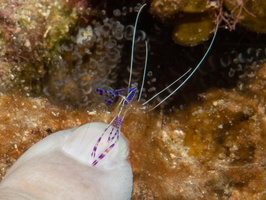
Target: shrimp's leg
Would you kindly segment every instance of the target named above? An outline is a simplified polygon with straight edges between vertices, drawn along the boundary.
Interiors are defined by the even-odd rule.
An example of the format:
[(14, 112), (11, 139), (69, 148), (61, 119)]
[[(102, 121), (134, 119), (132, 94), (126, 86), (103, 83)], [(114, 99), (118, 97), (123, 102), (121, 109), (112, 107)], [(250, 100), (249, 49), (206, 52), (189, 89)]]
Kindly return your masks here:
[[(114, 142), (109, 145), (92, 163), (92, 167), (93, 166), (97, 165), (99, 161), (103, 159), (111, 150), (115, 145), (119, 139), (120, 135), (120, 132), (122, 120), (121, 118), (117, 116), (113, 122), (112, 130), (111, 130), (109, 134), (107, 143), (114, 141)], [(93, 157), (95, 157), (97, 149), (99, 139), (98, 138), (97, 144), (94, 146), (93, 151)], [(108, 127), (101, 136), (100, 138), (102, 138), (104, 134)], [(114, 134), (113, 133), (114, 129), (116, 128), (116, 130)], [(108, 128), (109, 126), (110, 126), (109, 124)], [(111, 135), (113, 134), (113, 136)]]

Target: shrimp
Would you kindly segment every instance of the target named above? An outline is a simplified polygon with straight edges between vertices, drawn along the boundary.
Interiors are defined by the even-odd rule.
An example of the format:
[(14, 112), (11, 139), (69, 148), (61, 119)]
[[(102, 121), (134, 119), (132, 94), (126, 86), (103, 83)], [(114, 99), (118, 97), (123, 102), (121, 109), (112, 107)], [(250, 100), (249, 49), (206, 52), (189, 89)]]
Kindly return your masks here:
[[(132, 41), (131, 58), (130, 66), (129, 75), (128, 87), (126, 88), (111, 90), (106, 90), (99, 88), (95, 89), (100, 95), (104, 95), (106, 97), (105, 101), (107, 106), (112, 105), (117, 97), (121, 97), (121, 101), (118, 106), (120, 107), (118, 114), (116, 115), (98, 139), (96, 143), (93, 148), (91, 155), (95, 159), (92, 163), (93, 166), (97, 165), (99, 161), (103, 159), (111, 150), (116, 144), (119, 139), (120, 132), (122, 123), (126, 113), (130, 108), (124, 111), (124, 107), (128, 105), (134, 98), (138, 92), (138, 89), (135, 87), (131, 87), (132, 75), (133, 71), (134, 49), (138, 20), (142, 9), (147, 5), (143, 4), (140, 8), (137, 15), (134, 28)], [(183, 78), (186, 77), (184, 81), (166, 97), (153, 107), (148, 110), (149, 111), (154, 110), (164, 102), (182, 87), (193, 75), (201, 65), (205, 59), (211, 48), (215, 40), (218, 28), (218, 18), (217, 20), (217, 26), (214, 35), (208, 48), (204, 55), (198, 64), (194, 69), (190, 68), (181, 76), (169, 85), (149, 99), (141, 104), (144, 106), (172, 86), (177, 82)], [(142, 82), (139, 92), (138, 102), (140, 102), (141, 97), (144, 86), (146, 70), (147, 69), (148, 53), (148, 41), (145, 42), (146, 47), (145, 66), (144, 66)], [(108, 144), (106, 149), (103, 152), (99, 153), (98, 157), (96, 156), (98, 147), (102, 139), (105, 134), (109, 135), (107, 140), (102, 143)], [(113, 126), (109, 133), (107, 131), (110, 126)], [(144, 111), (147, 107), (143, 107)]]
[[(50, 135), (34, 145), (21, 156), (12, 167), (8, 170), (4, 179), (0, 185), (0, 199), (10, 200), (15, 199), (27, 200), (46, 199), (50, 200), (55, 199), (59, 200), (70, 199), (75, 199), (79, 200), (88, 199), (100, 199), (123, 200), (131, 198), (133, 183), (133, 175), (131, 166), (128, 160), (129, 150), (128, 142), (121, 132), (122, 123), (128, 111), (132, 108), (131, 104), (136, 98), (139, 103), (143, 91), (147, 66), (148, 54), (148, 42), (146, 42), (146, 56), (142, 82), (140, 90), (136, 87), (131, 85), (133, 68), (134, 46), (138, 19), (141, 11), (145, 7), (145, 3), (139, 10), (135, 24), (132, 46), (130, 72), (129, 76), (128, 87), (109, 91), (99, 88), (95, 91), (106, 97), (106, 104), (110, 106), (119, 98), (121, 99), (118, 104), (118, 112), (109, 124), (98, 122), (89, 123), (74, 129), (60, 131)], [(203, 61), (210, 49), (215, 37), (217, 30), (205, 55), (195, 69), (190, 69), (175, 81), (148, 100), (141, 104), (144, 112), (148, 112), (155, 109), (187, 82)], [(163, 92), (174, 85), (177, 81), (185, 77), (187, 78), (176, 89), (163, 100), (153, 107), (146, 105)]]

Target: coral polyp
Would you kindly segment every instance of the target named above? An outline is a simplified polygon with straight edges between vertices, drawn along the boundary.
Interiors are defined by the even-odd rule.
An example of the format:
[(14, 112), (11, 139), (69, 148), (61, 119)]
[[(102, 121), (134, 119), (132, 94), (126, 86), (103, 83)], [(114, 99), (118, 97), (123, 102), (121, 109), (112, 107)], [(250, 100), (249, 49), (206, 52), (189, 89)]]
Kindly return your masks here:
[[(99, 100), (98, 94), (95, 93), (95, 89), (101, 87), (109, 90), (111, 85), (117, 82), (117, 70), (121, 63), (122, 52), (125, 42), (132, 39), (133, 29), (132, 25), (125, 26), (114, 17), (109, 17), (101, 13), (95, 16), (89, 7), (84, 13), (83, 18), (87, 17), (91, 24), (84, 27), (79, 27), (75, 35), (71, 36), (71, 39), (65, 41), (59, 46), (57, 51), (48, 64), (48, 69), (44, 80), (43, 93), (53, 102), (58, 102), (78, 108), (87, 106), (90, 104)], [(142, 41), (147, 36), (140, 34), (137, 39)]]
[(75, 107), (82, 107), (87, 106), (89, 102), (92, 102), (93, 94), (93, 88), (106, 85), (106, 87), (111, 83), (108, 79), (110, 73), (117, 67), (121, 60), (121, 54), (122, 46), (121, 41), (124, 37), (124, 26), (118, 22), (111, 19), (106, 18), (102, 23), (96, 22), (92, 25), (79, 29), (75, 37), (59, 46), (57, 54), (52, 58), (48, 72), (46, 75), (43, 92), (54, 101), (59, 101), (71, 104)]

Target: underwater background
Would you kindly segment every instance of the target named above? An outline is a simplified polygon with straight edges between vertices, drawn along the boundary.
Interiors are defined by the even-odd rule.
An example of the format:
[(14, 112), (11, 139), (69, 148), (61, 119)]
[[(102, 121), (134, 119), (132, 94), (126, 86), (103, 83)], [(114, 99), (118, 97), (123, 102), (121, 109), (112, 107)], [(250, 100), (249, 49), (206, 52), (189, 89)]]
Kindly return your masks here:
[[(0, 171), (1, 179), (17, 159), (31, 146), (46, 136), (60, 130), (76, 127), (89, 122), (100, 121), (109, 123), (115, 114), (115, 105), (110, 107), (105, 105), (105, 99), (96, 92), (96, 87), (108, 90), (127, 88), (133, 31), (137, 11), (144, 2), (148, 4), (142, 12), (138, 24), (135, 47), (134, 65), (132, 77), (135, 84), (141, 85), (145, 60), (145, 41), (149, 41), (148, 50), (149, 57), (142, 101), (147, 100), (178, 78), (190, 68), (195, 68), (205, 53), (209, 45), (218, 23), (218, 31), (213, 45), (205, 60), (190, 80), (177, 92), (156, 109), (149, 112), (141, 111), (139, 102), (131, 102), (134, 108), (124, 119), (122, 130), (130, 145), (130, 160), (133, 170), (134, 178), (133, 199), (266, 199), (266, 174), (265, 170), (266, 158), (266, 112), (265, 108), (266, 86), (266, 1), (238, 0), (153, 0), (149, 1), (89, 0), (1, 0), (0, 6)], [(172, 87), (149, 104), (150, 109), (172, 92), (176, 87)]]

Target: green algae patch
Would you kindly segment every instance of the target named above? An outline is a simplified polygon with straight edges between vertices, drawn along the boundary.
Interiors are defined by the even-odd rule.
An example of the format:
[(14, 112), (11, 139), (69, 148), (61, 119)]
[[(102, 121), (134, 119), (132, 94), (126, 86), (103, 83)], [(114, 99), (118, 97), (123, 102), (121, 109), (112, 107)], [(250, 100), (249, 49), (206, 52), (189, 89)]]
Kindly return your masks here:
[(0, 3), (0, 10), (1, 22), (0, 29), (3, 33), (4, 39), (8, 42), (18, 43), (20, 42), (25, 48), (29, 49), (40, 48), (51, 49), (57, 41), (63, 38), (68, 34), (69, 30), (75, 23), (77, 19), (76, 10), (68, 8), (64, 2), (60, 0), (52, 1), (43, 0), (17, 1), (12, 3), (9, 1), (5, 0)]
[(208, 5), (207, 7), (209, 1), (207, 0), (189, 0), (186, 2), (188, 2), (186, 6), (182, 9), (183, 12), (188, 13), (200, 13), (206, 11), (208, 9)]
[(9, 64), (9, 69), (6, 70), (12, 73), (5, 73), (5, 78), (2, 77), (3, 84), (1, 89), (8, 90), (13, 90), (20, 91), (27, 96), (41, 92), (40, 80), (44, 76), (45, 72), (44, 67), (45, 63), (49, 61), (54, 49), (56, 49), (61, 40), (69, 37), (69, 33), (71, 29), (76, 23), (78, 18), (76, 9), (69, 8), (65, 2), (61, 0), (50, 1), (48, 0), (32, 0), (26, 1), (20, 0), (14, 1), (4, 0), (0, 2), (0, 32), (1, 36), (0, 41), (0, 55), (4, 57)]
[(213, 20), (213, 15), (209, 15), (209, 13), (205, 13), (203, 14), (199, 14), (191, 15), (193, 14), (188, 15), (184, 14), (185, 15), (176, 18), (174, 24), (174, 26), (172, 34), (172, 39), (178, 44), (186, 46), (193, 46), (197, 45), (202, 42), (208, 40), (209, 37), (212, 32), (215, 28), (215, 24)]

